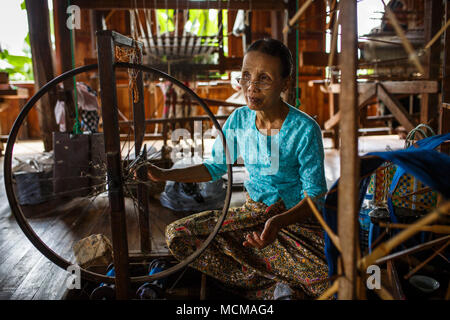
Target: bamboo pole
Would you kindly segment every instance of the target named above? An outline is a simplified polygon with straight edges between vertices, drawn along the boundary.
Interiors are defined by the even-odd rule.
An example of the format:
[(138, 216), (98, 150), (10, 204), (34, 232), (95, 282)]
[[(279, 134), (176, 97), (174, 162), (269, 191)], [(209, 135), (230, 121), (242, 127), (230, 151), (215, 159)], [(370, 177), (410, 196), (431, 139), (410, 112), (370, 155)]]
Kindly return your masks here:
[(338, 33), (339, 19), (340, 14), (339, 13), (339, 6), (340, 2), (336, 4), (337, 8), (336, 16), (333, 27), (330, 52), (328, 58), (328, 68), (330, 71), (333, 64), (334, 56), (336, 51), (337, 41), (336, 41)]
[(411, 44), (407, 38), (404, 32), (391, 9), (387, 6), (386, 5), (384, 0), (381, 0), (384, 6), (386, 14), (388, 19), (392, 25), (396, 33), (400, 38), (405, 49), (408, 54), (409, 58), (415, 65), (421, 74), (424, 74), (425, 70), (420, 62), (419, 58)]
[(338, 236), (334, 233), (324, 220), (321, 214), (320, 214), (311, 198), (307, 195), (306, 191), (304, 191), (305, 198), (311, 209), (316, 218), (321, 225), (327, 233), (333, 243), (339, 251), (339, 252), (343, 252), (342, 251), (340, 243)]
[[(421, 227), (419, 231), (431, 232), (435, 233), (446, 234), (450, 234), (450, 226), (440, 225), (434, 225), (430, 226), (425, 226)], [(391, 228), (398, 229), (405, 229), (407, 228), (411, 225), (409, 224), (388, 223), (380, 222), (377, 224), (381, 227)]]
[(408, 228), (404, 230), (394, 237), (388, 241), (379, 245), (372, 253), (366, 256), (358, 262), (358, 268), (365, 271), (368, 266), (373, 264), (380, 258), (386, 255), (390, 252), (396, 247), (400, 244), (408, 239), (417, 233), (420, 232), (422, 227), (430, 224), (434, 222), (439, 219), (443, 215), (448, 215), (450, 212), (450, 201), (446, 201), (444, 204), (437, 208), (435, 210), (419, 220)]
[(408, 279), (423, 267), (429, 262), (442, 252), (450, 243), (450, 241), (449, 240), (446, 244), (436, 251), (429, 257), (427, 259), (417, 266), (406, 275), (405, 274), (404, 278), (406, 281)]
[(359, 210), (357, 201), (358, 197), (358, 187), (360, 178), (358, 150), (358, 136), (357, 138), (359, 112), (356, 76), (357, 66), (357, 3), (353, 0), (340, 0), (340, 17), (342, 33), (341, 40), (342, 51), (340, 55), (341, 83), (341, 91), (339, 101), (341, 118), (340, 123), (341, 140), (340, 157), (341, 168), (338, 189), (338, 234), (342, 248), (343, 276), (342, 281), (339, 281), (339, 299), (355, 299), (357, 282), (356, 270), (358, 243), (358, 226), (357, 215)]
[(416, 252), (419, 252), (426, 249), (434, 246), (443, 242), (447, 240), (450, 240), (450, 235), (441, 238), (430, 241), (407, 249), (384, 257), (375, 261), (375, 264), (379, 265), (384, 263), (389, 260), (401, 258), (405, 256), (406, 255), (407, 256)]
[(428, 43), (424, 48), (424, 50), (428, 50), (440, 37), (445, 30), (450, 26), (450, 18), (446, 23), (436, 34)]
[(290, 28), (293, 26), (306, 10), (312, 3), (315, 0), (307, 0), (291, 19), (289, 20), (288, 25), (283, 28), (283, 32), (284, 34), (288, 33)]
[(387, 289), (382, 286), (380, 287), (382, 288), (375, 290), (374, 290), (377, 295), (383, 300), (394, 300), (393, 296), (392, 295)]
[[(358, 270), (357, 269), (356, 288), (356, 299), (359, 300), (367, 300), (366, 291), (366, 280), (367, 274), (363, 274)], [(358, 262), (361, 258), (361, 250), (357, 250), (357, 260)]]
[(333, 282), (332, 286), (331, 286), (316, 300), (326, 300), (337, 292), (339, 288), (339, 283), (340, 277)]
[(372, 242), (371, 246), (370, 250), (371, 249), (375, 248), (378, 243), (386, 236), (387, 232), (387, 230), (384, 230), (381, 234), (376, 240)]

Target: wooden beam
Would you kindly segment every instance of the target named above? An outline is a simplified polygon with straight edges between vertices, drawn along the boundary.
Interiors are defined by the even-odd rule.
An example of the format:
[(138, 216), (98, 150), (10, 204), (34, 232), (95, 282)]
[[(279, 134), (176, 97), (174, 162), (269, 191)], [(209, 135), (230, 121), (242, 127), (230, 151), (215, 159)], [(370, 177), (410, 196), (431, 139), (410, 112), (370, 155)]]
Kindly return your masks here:
[[(377, 82), (382, 84), (391, 94), (410, 94), (433, 93), (437, 93), (439, 90), (439, 85), (438, 81), (420, 80), (415, 81), (387, 81)], [(333, 93), (340, 93), (340, 85), (341, 84), (337, 83), (330, 86)], [(358, 90), (363, 92), (365, 86), (370, 86), (373, 82), (371, 83), (362, 83), (358, 84)]]
[[(213, 99), (205, 98), (201, 98), (202, 100), (210, 106), (228, 106), (237, 107), (241, 107), (244, 105), (242, 104), (236, 103), (224, 101), (222, 100)], [(192, 103), (197, 105), (199, 104), (195, 101), (192, 102)]]
[(181, 10), (196, 9), (206, 9), (251, 10), (282, 10), (286, 9), (286, 4), (282, 1), (263, 0), (253, 1), (241, 1), (233, 0), (226, 2), (209, 0), (211, 1), (192, 0), (194, 1), (182, 0), (156, 0), (152, 1), (146, 0), (124, 1), (110, 0), (98, 0), (94, 1), (90, 0), (72, 0), (71, 5), (77, 5), (84, 9), (94, 9), (109, 10), (114, 9), (118, 10), (139, 9), (177, 9)]
[[(359, 110), (360, 110), (368, 104), (376, 95), (376, 84), (372, 84), (364, 87), (364, 91), (361, 92), (358, 98), (358, 102)], [(325, 130), (328, 130), (332, 128), (338, 124), (340, 120), (341, 116), (340, 111), (337, 112), (337, 113), (333, 115), (330, 119), (325, 122), (324, 126)]]
[(411, 116), (397, 99), (379, 82), (377, 93), (378, 97), (386, 106), (395, 117), (405, 129), (405, 130), (409, 131), (415, 128), (416, 126), (415, 120)]
[[(327, 67), (329, 62), (329, 54), (325, 52), (314, 52), (302, 51), (299, 56), (300, 66), (308, 66), (323, 67)], [(339, 55), (335, 55), (333, 61), (334, 65), (339, 63), (338, 56)]]
[[(128, 254), (128, 246), (126, 222), (124, 196), (121, 159), (121, 153), (118, 116), (116, 84), (115, 70), (113, 66), (114, 56), (114, 42), (121, 42), (122, 45), (127, 45), (127, 38), (115, 33), (111, 31), (100, 31), (97, 33), (100, 88), (100, 93), (101, 99), (104, 137), (105, 145), (105, 152), (107, 156), (108, 189), (110, 208), (112, 241), (114, 253), (114, 264), (116, 272), (115, 280), (116, 288), (116, 296), (118, 300), (129, 299), (130, 289)], [(123, 37), (124, 41), (120, 41)]]
[[(223, 68), (226, 70), (241, 70), (242, 64), (242, 57), (224, 57), (222, 64), (195, 64), (197, 65), (182, 63), (174, 63), (170, 65), (173, 70), (189, 72), (195, 68), (195, 72), (202, 71), (219, 71)], [(168, 69), (166, 64), (153, 64), (148, 66), (167, 73)], [(84, 58), (84, 64), (94, 64), (98, 62), (98, 60), (94, 58)]]
[[(156, 118), (146, 119), (145, 122), (146, 125), (160, 123), (175, 123), (185, 121), (211, 121), (211, 119), (206, 115), (200, 115), (198, 116), (183, 117), (171, 118)], [(133, 125), (133, 122), (130, 120), (121, 120), (120, 122), (119, 120), (119, 125)], [(230, 116), (228, 115), (217, 115), (215, 116), (217, 120), (225, 120)]]
[(289, 20), (288, 25), (283, 28), (283, 33), (288, 33), (289, 30), (297, 21), (303, 14), (308, 8), (312, 3), (315, 0), (306, 0), (292, 18)]
[(357, 5), (355, 0), (341, 0), (340, 4), (342, 19), (340, 19), (342, 34), (341, 40), (342, 58), (340, 67), (341, 71), (342, 91), (340, 95), (341, 120), (340, 125), (341, 140), (340, 157), (341, 169), (338, 190), (338, 234), (342, 250), (343, 276), (339, 282), (338, 298), (341, 300), (356, 299), (357, 280), (356, 265), (358, 252), (357, 227), (359, 171), (358, 142), (357, 138), (358, 120), (358, 106), (356, 77), (357, 65)]
[[(33, 70), (35, 82), (35, 90), (38, 91), (41, 87), (54, 78), (52, 55), (50, 36), (49, 14), (48, 5), (46, 0), (25, 0), (26, 5), (32, 58)], [(45, 152), (53, 149), (52, 136), (52, 132), (57, 131), (57, 127), (53, 109), (56, 103), (56, 92), (53, 90), (42, 97), (38, 103), (41, 110), (38, 114), (39, 123), (44, 145)]]
[[(428, 43), (440, 29), (442, 25), (442, 18), (443, 10), (442, 1), (429, 0), (425, 0), (424, 9), (424, 23), (425, 43)], [(439, 103), (437, 94), (421, 94), (421, 113), (420, 122), (428, 124), (435, 130), (437, 131), (438, 127), (439, 111)], [(425, 54), (424, 74), (424, 78), (431, 80), (439, 80), (441, 44), (441, 41), (436, 41)]]

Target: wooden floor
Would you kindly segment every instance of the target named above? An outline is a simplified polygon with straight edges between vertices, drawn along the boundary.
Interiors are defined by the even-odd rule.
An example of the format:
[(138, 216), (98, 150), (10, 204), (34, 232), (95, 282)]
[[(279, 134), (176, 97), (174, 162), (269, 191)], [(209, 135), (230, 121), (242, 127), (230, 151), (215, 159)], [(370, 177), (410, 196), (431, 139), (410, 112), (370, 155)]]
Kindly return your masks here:
[[(52, 263), (35, 248), (22, 232), (11, 212), (4, 189), (3, 170), (3, 158), (0, 158), (1, 169), (0, 174), (0, 300), (12, 299), (17, 300), (58, 300), (63, 298), (67, 290), (65, 284), (69, 274)], [(56, 210), (44, 210), (45, 214), (35, 215), (29, 212), (29, 220), (34, 230), (50, 248), (68, 260), (74, 261), (72, 246), (74, 242), (90, 234), (102, 233), (110, 237), (109, 215), (105, 211), (107, 199), (107, 195), (101, 195), (93, 202), (86, 199), (75, 200)], [(152, 247), (158, 251), (167, 251), (164, 239), (164, 225), (183, 216), (161, 206), (157, 200), (153, 199), (150, 203), (150, 208), (154, 221), (160, 221), (152, 224)], [(395, 136), (384, 136), (380, 137), (360, 137), (360, 153), (364, 154), (370, 151), (384, 151), (387, 145), (394, 149), (402, 148), (404, 143)], [(324, 142), (327, 186), (330, 186), (339, 177), (339, 155), (338, 151), (326, 148), (331, 144), (326, 138)], [(137, 222), (131, 202), (127, 201), (126, 205), (130, 208), (127, 218), (128, 239), (130, 251), (139, 248), (138, 235), (130, 230), (136, 230)], [(233, 196), (231, 206), (237, 206), (244, 200), (242, 192), (235, 192)]]

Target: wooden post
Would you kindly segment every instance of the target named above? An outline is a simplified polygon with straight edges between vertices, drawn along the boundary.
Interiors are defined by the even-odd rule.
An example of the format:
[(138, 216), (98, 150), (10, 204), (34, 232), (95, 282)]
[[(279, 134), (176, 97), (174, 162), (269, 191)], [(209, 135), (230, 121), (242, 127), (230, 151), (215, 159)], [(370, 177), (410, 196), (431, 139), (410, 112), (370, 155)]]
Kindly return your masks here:
[[(439, 31), (442, 26), (442, 11), (443, 13), (442, 1), (429, 0), (425, 0), (424, 9), (425, 44), (429, 42), (435, 34)], [(436, 132), (438, 128), (439, 108), (438, 94), (421, 94), (421, 100), (420, 123), (428, 123)], [(424, 78), (428, 80), (438, 80), (439, 76), (439, 72), (441, 45), (441, 41), (436, 41), (425, 54), (425, 71)]]
[(270, 12), (271, 16), (271, 37), (280, 41), (283, 41), (282, 26), (282, 22), (283, 20), (282, 15), (282, 11), (271, 10)]
[[(330, 25), (332, 32), (330, 47), (330, 51), (328, 64), (330, 75), (331, 84), (338, 82), (337, 76), (333, 72), (333, 66), (338, 62), (334, 59), (337, 57), (337, 43), (338, 39), (337, 35), (339, 26), (338, 12), (334, 12), (331, 16)], [(329, 96), (329, 118), (333, 117), (339, 110), (339, 102), (338, 95), (330, 91)], [(340, 144), (339, 127), (337, 126), (332, 128), (333, 134), (332, 136), (333, 146), (334, 149), (340, 149)], [(336, 1), (333, 2), (332, 10), (338, 9), (338, 5)]]
[[(292, 54), (293, 60), (294, 65), (291, 85), (288, 89), (285, 94), (285, 101), (292, 105), (296, 107), (296, 89), (297, 83), (296, 74), (298, 66), (296, 63), (297, 48), (296, 44), (297, 40), (297, 35), (294, 29), (292, 29), (287, 32), (283, 32), (283, 41), (285, 45), (289, 48)], [(287, 16), (286, 24), (289, 23), (289, 17), (293, 17), (297, 11), (296, 0), (288, 1)]]
[(395, 96), (390, 93), (389, 92), (382, 83), (377, 83), (377, 95), (380, 100), (384, 103), (389, 110), (400, 123), (407, 131), (411, 131), (416, 125), (414, 118), (409, 114), (403, 106), (398, 100)]
[(250, 10), (245, 12), (246, 17), (246, 21), (248, 16), (248, 23), (249, 24), (245, 23), (245, 27), (244, 31), (242, 35), (243, 51), (245, 53), (247, 49), (250, 45), (252, 41), (252, 10), (251, 12)]
[(92, 44), (91, 42), (92, 55), (95, 56), (97, 55), (97, 50), (96, 33), (97, 31), (104, 30), (104, 23), (105, 25), (104, 16), (104, 11), (91, 9), (89, 14), (90, 20), (90, 33)]
[(219, 10), (218, 13), (218, 24), (219, 32), (218, 36), (219, 50), (218, 55), (219, 53), (219, 59), (220, 73), (225, 73), (224, 62), (224, 48), (223, 29), (221, 29), (221, 27), (223, 28), (223, 10)]
[(116, 274), (115, 279), (117, 299), (121, 300), (129, 297), (130, 286), (128, 264), (128, 247), (123, 184), (118, 114), (115, 70), (113, 66), (114, 56), (114, 45), (111, 31), (102, 31), (97, 33), (99, 72), (101, 92), (103, 126), (104, 128), (105, 151), (107, 159), (107, 166), (108, 188), (110, 207), (112, 240), (114, 252), (114, 263)]
[[(139, 71), (137, 76), (136, 83), (139, 97), (137, 102), (135, 102), (135, 97), (133, 92), (133, 118), (134, 128), (135, 150), (135, 157), (139, 157), (144, 139), (145, 131), (146, 127), (145, 122), (145, 112), (143, 80), (143, 76), (142, 71)], [(147, 184), (139, 183), (137, 187), (137, 198), (138, 202), (140, 239), (141, 252), (147, 253), (151, 252), (150, 231), (148, 199), (149, 194)], [(147, 167), (143, 166), (138, 171), (139, 180), (144, 181), (148, 181), (147, 171)], [(145, 161), (147, 158), (147, 150), (145, 146), (144, 148), (145, 156), (144, 154)], [(142, 46), (139, 46), (141, 50), (142, 53)], [(142, 61), (142, 54), (140, 58)]]
[[(442, 93), (442, 102), (450, 105), (450, 28), (446, 28), (444, 35), (444, 57), (443, 70)], [(450, 0), (447, 0), (445, 4), (445, 19), (447, 22), (450, 18)], [(440, 131), (443, 133), (450, 131), (448, 130), (446, 131)], [(450, 126), (450, 122), (448, 125), (447, 123), (447, 128)]]
[(358, 245), (357, 236), (357, 220), (358, 208), (357, 204), (359, 179), (358, 137), (357, 133), (358, 113), (357, 85), (356, 80), (357, 58), (357, 4), (355, 0), (342, 0), (340, 4), (341, 24), (342, 35), (341, 44), (342, 49), (340, 63), (341, 75), (341, 90), (339, 102), (341, 111), (340, 130), (342, 142), (340, 151), (341, 171), (338, 189), (339, 194), (338, 201), (338, 234), (342, 248), (343, 270), (344, 275), (339, 282), (339, 299), (356, 299), (356, 266)]
[[(55, 53), (57, 74), (61, 74), (72, 69), (72, 55), (70, 31), (66, 24), (68, 16), (67, 12), (68, 2), (64, 1), (53, 0), (53, 10), (55, 34)], [(73, 97), (74, 95), (74, 84), (73, 77), (63, 82), (65, 94), (65, 107), (66, 113), (65, 117), (66, 123), (66, 132), (72, 132), (75, 119), (75, 106)]]
[[(439, 124), (439, 133), (443, 134), (444, 133), (450, 132), (450, 29), (446, 29), (444, 36), (444, 55), (442, 85), (442, 102), (440, 111)], [(450, 19), (450, 0), (445, 1), (445, 21), (449, 21), (447, 20)], [(441, 151), (450, 154), (450, 147), (445, 145), (441, 147)]]
[[(52, 48), (50, 38), (49, 15), (48, 5), (46, 0), (25, 0), (26, 5), (32, 57), (33, 70), (35, 82), (35, 90), (37, 91), (45, 84), (54, 78), (52, 55)], [(41, 111), (38, 114), (39, 123), (45, 151), (51, 151), (53, 146), (52, 139), (52, 132), (57, 130), (56, 120), (54, 114), (54, 107), (56, 103), (56, 93), (52, 91), (42, 97), (39, 102)]]

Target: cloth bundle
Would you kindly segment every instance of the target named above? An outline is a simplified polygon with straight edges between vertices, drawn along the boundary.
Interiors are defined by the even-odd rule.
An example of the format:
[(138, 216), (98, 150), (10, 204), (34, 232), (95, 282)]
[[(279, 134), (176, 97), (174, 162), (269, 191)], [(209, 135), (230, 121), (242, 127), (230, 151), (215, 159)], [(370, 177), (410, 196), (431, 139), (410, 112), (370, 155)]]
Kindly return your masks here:
[[(199, 212), (207, 210), (222, 209), (226, 195), (226, 190), (224, 187), (224, 179), (218, 179), (220, 180), (200, 183), (183, 183), (171, 181), (167, 181), (164, 192), (161, 193), (160, 202), (163, 206), (176, 211)], [(189, 158), (185, 158), (173, 164), (173, 168), (180, 168), (197, 163), (201, 163), (201, 159)]]
[[(96, 133), (98, 130), (99, 118), (98, 109), (99, 109), (96, 92), (86, 84), (82, 82), (77, 82), (77, 105), (81, 118), (81, 126), (83, 131), (87, 132)], [(65, 101), (58, 100), (55, 106), (54, 110), (56, 121), (59, 126), (60, 132), (66, 132), (65, 111)]]

